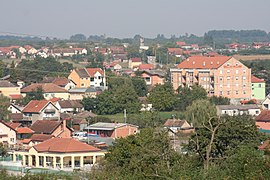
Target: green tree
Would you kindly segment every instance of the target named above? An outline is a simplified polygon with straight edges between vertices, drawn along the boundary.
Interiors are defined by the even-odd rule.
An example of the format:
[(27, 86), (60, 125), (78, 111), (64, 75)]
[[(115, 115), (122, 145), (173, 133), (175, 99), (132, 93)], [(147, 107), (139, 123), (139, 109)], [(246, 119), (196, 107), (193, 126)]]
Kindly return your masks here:
[(85, 110), (90, 111), (90, 110), (94, 112), (95, 112), (97, 104), (97, 99), (95, 98), (88, 97), (84, 97), (82, 101), (82, 103), (84, 107)]
[(10, 104), (10, 99), (8, 97), (1, 95), (0, 96), (0, 120), (2, 120), (6, 121), (10, 118), (8, 118), (8, 114), (10, 113), (8, 110), (8, 108)]
[(160, 84), (155, 86), (153, 90), (151, 91), (149, 96), (148, 99), (153, 105), (154, 108), (159, 111), (170, 111), (173, 109), (175, 101), (175, 95), (172, 87), (171, 84), (167, 83), (163, 84), (165, 85), (160, 85)]
[(86, 36), (82, 34), (74, 34), (76, 35), (72, 35), (70, 38), (71, 41), (86, 41)]
[(187, 107), (191, 105), (193, 101), (200, 99), (205, 99), (207, 98), (207, 94), (206, 90), (202, 87), (197, 85), (194, 85), (190, 87), (179, 87), (177, 91), (179, 91), (178, 92), (175, 104), (175, 109), (178, 110), (184, 111)]
[(43, 90), (42, 87), (38, 87), (37, 89), (33, 90), (30, 92), (26, 94), (26, 96), (22, 99), (17, 102), (21, 104), (23, 105), (27, 105), (31, 100), (43, 100), (44, 98), (43, 94)]
[(136, 92), (136, 93), (139, 97), (143, 97), (146, 96), (147, 92), (148, 92), (146, 82), (141, 78), (136, 77), (132, 77), (131, 79), (134, 89)]
[(211, 96), (209, 99), (210, 102), (215, 105), (229, 105), (230, 103), (230, 99), (226, 97), (218, 96)]

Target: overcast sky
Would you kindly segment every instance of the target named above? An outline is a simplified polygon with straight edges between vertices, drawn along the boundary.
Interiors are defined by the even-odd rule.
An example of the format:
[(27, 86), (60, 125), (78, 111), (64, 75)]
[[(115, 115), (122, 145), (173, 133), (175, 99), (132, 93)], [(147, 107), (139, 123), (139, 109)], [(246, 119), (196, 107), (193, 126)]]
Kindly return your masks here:
[(61, 38), (69, 38), (71, 34), (82, 33), (87, 36), (96, 34), (99, 35), (106, 33), (107, 37), (133, 37), (136, 33), (146, 37), (155, 37), (158, 33), (163, 34), (168, 37), (173, 34), (178, 36), (186, 33), (200, 35), (209, 30), (231, 29), (235, 30), (246, 29), (260, 29), (270, 32), (270, 24), (269, 20), (270, 14), (270, 0), (95, 0), (42, 0), (1, 0), (0, 5), (0, 36), (4, 32), (8, 32), (28, 34), (49, 36)]

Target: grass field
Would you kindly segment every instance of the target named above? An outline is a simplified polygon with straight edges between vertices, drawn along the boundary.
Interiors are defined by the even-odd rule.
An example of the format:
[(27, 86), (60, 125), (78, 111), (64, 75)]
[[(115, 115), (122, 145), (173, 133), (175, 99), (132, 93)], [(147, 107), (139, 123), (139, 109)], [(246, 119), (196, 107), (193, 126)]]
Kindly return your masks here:
[(247, 56), (243, 55), (236, 55), (232, 56), (234, 57), (238, 60), (248, 61), (257, 60), (266, 60), (266, 59), (270, 60), (270, 55), (245, 55)]
[[(119, 114), (109, 115), (100, 115), (100, 117), (105, 117), (111, 119), (112, 122), (117, 122), (121, 123), (124, 122), (124, 114), (122, 113), (117, 113)], [(178, 112), (176, 111), (173, 111), (169, 112), (159, 112), (159, 114), (160, 118), (164, 120), (167, 119), (172, 118), (172, 115), (180, 116), (182, 115)], [(128, 121), (129, 113), (128, 115), (127, 113), (127, 123)]]

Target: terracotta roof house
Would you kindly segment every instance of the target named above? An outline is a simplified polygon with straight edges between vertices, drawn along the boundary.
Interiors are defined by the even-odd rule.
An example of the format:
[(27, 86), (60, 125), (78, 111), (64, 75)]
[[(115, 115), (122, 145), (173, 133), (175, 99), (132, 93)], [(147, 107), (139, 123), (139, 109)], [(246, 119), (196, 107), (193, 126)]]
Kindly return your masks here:
[(257, 116), (255, 120), (256, 120), (256, 125), (260, 131), (265, 132), (266, 132), (270, 133), (270, 110), (264, 110), (258, 115), (260, 116)]
[(11, 113), (21, 113), (24, 107), (13, 103), (11, 103), (8, 109)]
[(140, 64), (138, 68), (139, 71), (150, 70), (154, 69), (154, 65), (152, 64)]
[(22, 165), (30, 167), (38, 167), (59, 169), (64, 170), (71, 171), (75, 168), (82, 168), (84, 169), (91, 168), (92, 165), (98, 162), (105, 156), (105, 152), (97, 148), (82, 142), (76, 140), (72, 138), (54, 138), (47, 140), (31, 147), (28, 151), (13, 151), (13, 160), (16, 161), (16, 156), (22, 156)]
[(174, 119), (169, 119), (165, 122), (164, 127), (171, 130), (172, 132), (177, 133), (179, 132), (184, 133), (189, 133), (194, 132), (194, 127), (187, 122), (186, 120)]
[(93, 124), (85, 128), (88, 132), (95, 134), (101, 137), (106, 137), (117, 138), (126, 137), (130, 135), (134, 135), (134, 134), (138, 133), (138, 126), (130, 124), (122, 123), (105, 123), (99, 122), (94, 124)]
[(76, 87), (76, 83), (69, 79), (64, 77), (44, 77), (42, 83), (52, 83), (58, 86), (67, 90), (71, 89), (72, 88)]
[(6, 80), (0, 80), (0, 94), (3, 94), (1, 95), (6, 96), (10, 98), (10, 99), (15, 98), (14, 100), (16, 100), (17, 96), (20, 96), (21, 95), (21, 91), (19, 86), (17, 86)]
[(131, 58), (129, 61), (129, 66), (127, 66), (131, 69), (138, 68), (140, 64), (141, 66), (142, 62), (142, 59), (140, 58)]
[(16, 135), (16, 131), (14, 127), (13, 125), (13, 127), (11, 126), (7, 123), (3, 121), (0, 121), (0, 142), (4, 144), (11, 145), (15, 145), (17, 141)]
[(21, 142), (24, 147), (29, 149), (29, 147), (31, 147), (42, 142), (52, 138), (54, 138), (54, 136), (45, 134), (34, 134), (28, 139), (23, 139)]
[(55, 120), (59, 120), (60, 118), (60, 114), (59, 110), (52, 102), (45, 100), (32, 100), (26, 105), (22, 112), (23, 114), (23, 119), (31, 121), (33, 123), (37, 120), (51, 120), (51, 119)]
[(264, 100), (263, 100), (262, 104), (262, 108), (268, 110), (270, 110), (270, 93), (269, 96), (268, 94)]
[(56, 103), (56, 107), (60, 110), (60, 113), (68, 113), (81, 112), (83, 109), (83, 105), (82, 105), (80, 100), (61, 100), (63, 101), (59, 101)]
[(9, 116), (11, 122), (16, 123), (17, 121), (17, 123), (21, 121), (22, 119), (23, 121), (23, 114), (21, 113), (10, 113)]
[(21, 90), (23, 96), (25, 97), (27, 93), (29, 93), (33, 91), (35, 91), (39, 88), (41, 88), (43, 93), (44, 98), (48, 100), (53, 98), (55, 97), (63, 99), (68, 99), (69, 95), (67, 90), (55, 84), (51, 83), (35, 83), (37, 84), (32, 84), (26, 87)]
[(199, 85), (206, 89), (208, 96), (223, 96), (229, 98), (234, 102), (238, 102), (241, 100), (247, 100), (251, 98), (251, 70), (239, 61), (233, 57), (225, 56), (208, 57), (204, 56), (192, 56), (181, 62), (176, 68), (170, 69), (171, 75), (171, 80), (174, 90), (178, 90), (179, 86), (184, 87), (189, 87), (193, 85)]
[(159, 70), (147, 70), (143, 71), (140, 77), (144, 79), (146, 83), (146, 85), (153, 86), (157, 85), (158, 84), (164, 84), (165, 80), (165, 73), (163, 71)]
[(104, 71), (100, 68), (82, 68), (80, 69), (76, 69), (72, 70), (72, 71), (68, 77), (68, 79), (72, 80), (76, 85), (77, 88), (87, 88), (92, 86), (93, 87), (98, 87), (105, 86), (106, 84), (106, 80), (105, 71), (103, 72)]
[(22, 139), (24, 139), (29, 137), (35, 132), (30, 129), (31, 128), (25, 127), (23, 127), (21, 123), (6, 122), (6, 124), (12, 128), (16, 131), (16, 138), (17, 140)]
[(66, 120), (59, 121), (49, 120), (38, 120), (29, 128), (31, 129), (37, 134), (44, 134), (51, 135), (55, 137), (67, 138), (71, 137), (72, 131), (66, 124)]

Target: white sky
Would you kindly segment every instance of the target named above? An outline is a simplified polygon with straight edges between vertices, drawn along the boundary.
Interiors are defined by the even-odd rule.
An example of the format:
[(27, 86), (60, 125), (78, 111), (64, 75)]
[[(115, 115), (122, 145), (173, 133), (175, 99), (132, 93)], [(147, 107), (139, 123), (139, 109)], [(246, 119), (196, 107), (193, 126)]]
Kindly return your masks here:
[(96, 34), (98, 35), (105, 34), (110, 37), (133, 37), (136, 33), (146, 37), (156, 37), (157, 34), (163, 34), (168, 37), (173, 34), (178, 36), (186, 33), (200, 35), (209, 30), (218, 29), (232, 29), (236, 30), (245, 29), (261, 29), (266, 31), (270, 31), (270, 25), (269, 21), (270, 13), (270, 0), (172, 0), (73, 0), (0, 0), (0, 32), (10, 32), (50, 36), (62, 38), (69, 38), (71, 34), (82, 33), (87, 36)]

